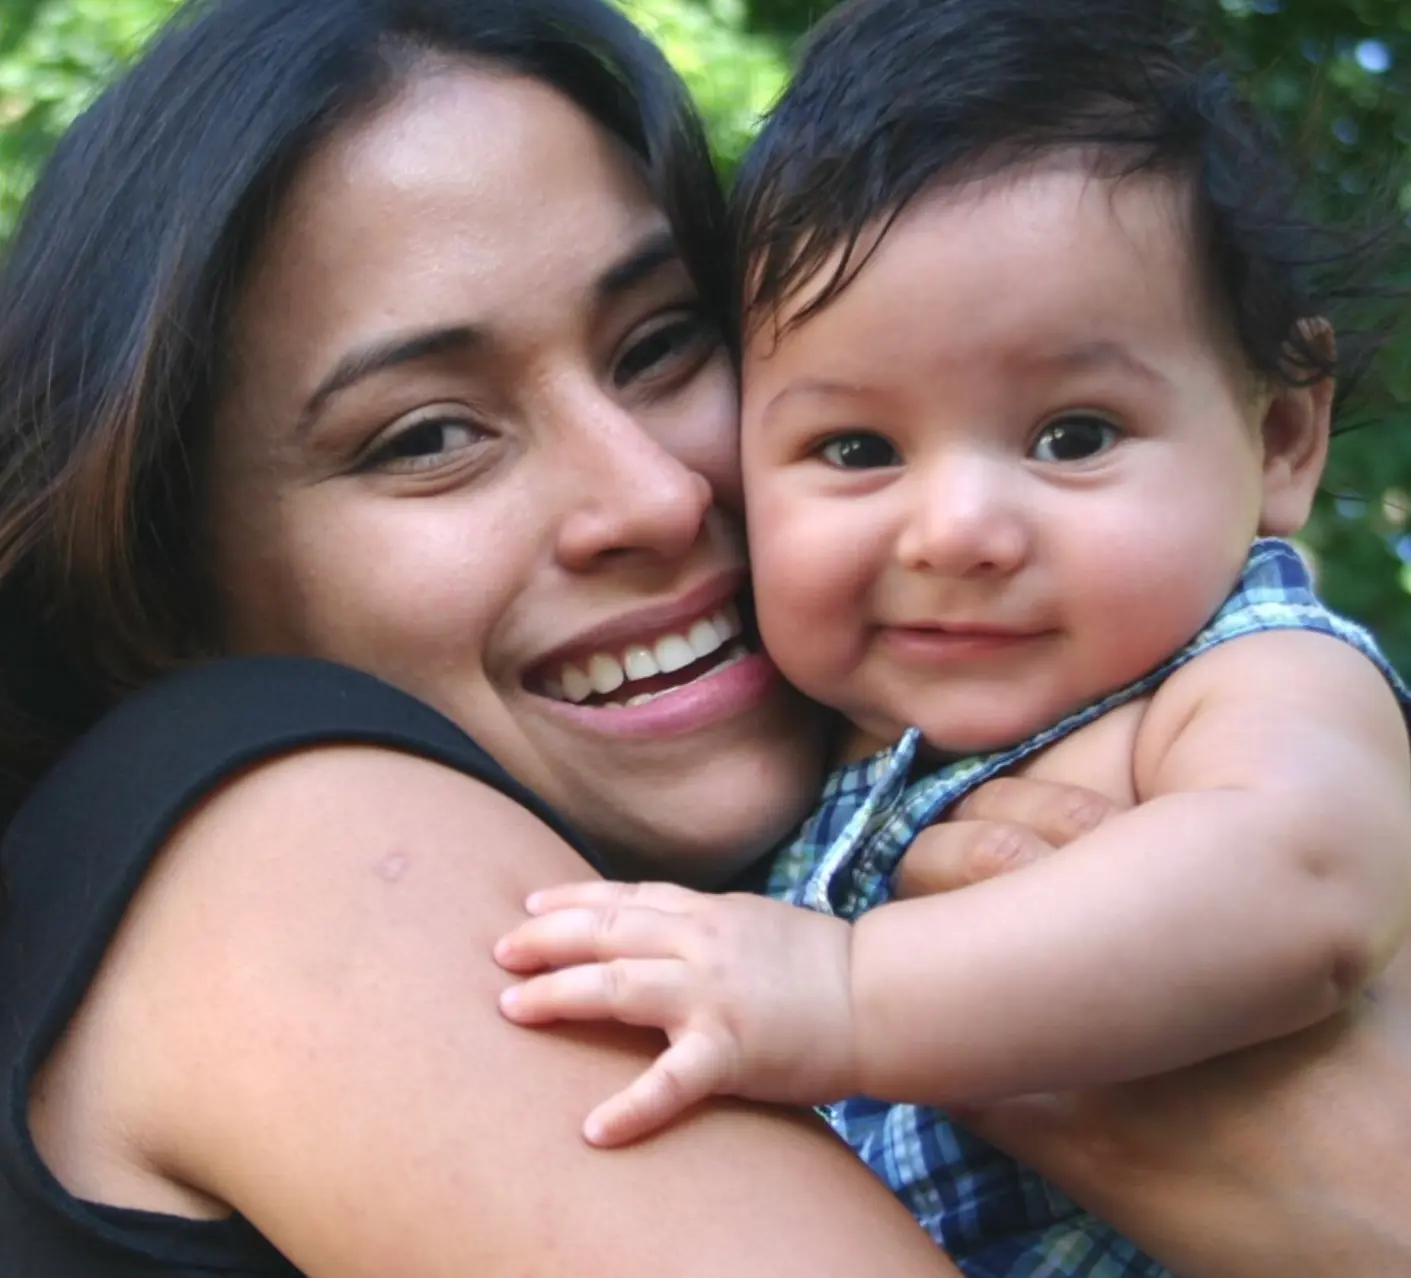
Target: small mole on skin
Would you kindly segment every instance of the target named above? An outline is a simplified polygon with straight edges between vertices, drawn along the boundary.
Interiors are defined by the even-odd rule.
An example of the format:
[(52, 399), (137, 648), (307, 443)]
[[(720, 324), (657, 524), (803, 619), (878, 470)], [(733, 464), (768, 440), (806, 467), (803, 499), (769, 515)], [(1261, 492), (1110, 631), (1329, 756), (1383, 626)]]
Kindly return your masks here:
[(376, 866), (376, 874), (385, 881), (391, 883), (397, 882), (404, 876), (409, 864), (409, 859), (406, 854), (399, 852), (393, 852), (384, 857)]

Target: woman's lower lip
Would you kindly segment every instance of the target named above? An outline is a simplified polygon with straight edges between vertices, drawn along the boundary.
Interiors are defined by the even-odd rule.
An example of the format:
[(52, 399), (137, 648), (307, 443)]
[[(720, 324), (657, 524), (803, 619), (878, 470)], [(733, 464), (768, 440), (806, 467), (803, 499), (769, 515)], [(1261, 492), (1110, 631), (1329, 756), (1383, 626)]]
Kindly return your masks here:
[(767, 699), (781, 680), (776, 668), (764, 653), (751, 653), (686, 685), (637, 706), (586, 706), (545, 698), (554, 709), (554, 713), (597, 734), (626, 738), (660, 738), (685, 735), (700, 731), (753, 710)]
[(1021, 633), (1003, 632), (956, 632), (916, 628), (886, 627), (879, 636), (889, 654), (900, 660), (922, 665), (938, 665), (1007, 656), (1036, 641), (1047, 637), (1050, 632)]

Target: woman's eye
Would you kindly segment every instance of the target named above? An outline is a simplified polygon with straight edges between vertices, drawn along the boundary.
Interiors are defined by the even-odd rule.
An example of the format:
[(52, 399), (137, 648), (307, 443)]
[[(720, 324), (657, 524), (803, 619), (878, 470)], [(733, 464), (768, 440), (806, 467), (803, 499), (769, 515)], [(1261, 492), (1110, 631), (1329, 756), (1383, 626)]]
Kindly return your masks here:
[(1122, 438), (1122, 431), (1108, 420), (1090, 415), (1074, 415), (1055, 420), (1044, 427), (1035, 440), (1031, 452), (1033, 458), (1041, 462), (1062, 463), (1086, 460), (1108, 450)]
[(901, 459), (895, 448), (885, 439), (875, 434), (859, 432), (835, 437), (822, 446), (817, 455), (830, 465), (840, 469), (855, 470), (877, 469), (897, 466)]
[(706, 317), (699, 314), (688, 314), (657, 327), (627, 348), (613, 370), (613, 384), (620, 389), (645, 376), (669, 370), (674, 363), (686, 356), (699, 358), (718, 343), (718, 333)]
[(448, 455), (459, 453), (483, 441), (484, 433), (468, 422), (454, 419), (426, 419), (412, 424), (377, 445), (364, 463), (363, 469), (386, 469), (404, 471), (432, 468), (444, 462)]

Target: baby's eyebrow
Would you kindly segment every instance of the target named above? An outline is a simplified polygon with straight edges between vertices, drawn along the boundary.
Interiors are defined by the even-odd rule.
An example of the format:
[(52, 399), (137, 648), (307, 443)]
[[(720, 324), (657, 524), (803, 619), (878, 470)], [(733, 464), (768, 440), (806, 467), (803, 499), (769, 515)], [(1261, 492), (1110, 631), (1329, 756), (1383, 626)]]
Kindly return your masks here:
[(779, 390), (765, 406), (761, 415), (761, 420), (767, 422), (772, 413), (784, 402), (791, 398), (807, 396), (821, 397), (836, 396), (860, 397), (868, 394), (868, 388), (856, 382), (812, 376), (806, 376), (795, 379)]
[(1037, 367), (1052, 367), (1064, 371), (1119, 371), (1167, 389), (1171, 384), (1169, 379), (1122, 343), (1105, 339), (1100, 339), (1041, 353), (1026, 352), (1017, 362)]
[[(1097, 339), (1055, 349), (1040, 350), (1022, 349), (1014, 352), (1006, 362), (1013, 368), (1045, 373), (1120, 372), (1163, 390), (1171, 388), (1171, 381), (1124, 344), (1110, 339)], [(841, 397), (860, 399), (877, 393), (877, 389), (852, 380), (815, 376), (801, 376), (788, 383), (773, 395), (761, 412), (760, 420), (765, 426), (787, 401), (800, 397)]]

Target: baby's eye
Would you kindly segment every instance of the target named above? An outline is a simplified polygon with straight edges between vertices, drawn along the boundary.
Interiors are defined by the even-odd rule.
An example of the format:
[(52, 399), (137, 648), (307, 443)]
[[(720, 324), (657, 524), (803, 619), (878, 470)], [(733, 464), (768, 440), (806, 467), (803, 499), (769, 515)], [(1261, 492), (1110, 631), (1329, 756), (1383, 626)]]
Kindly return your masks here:
[(1105, 452), (1122, 438), (1122, 431), (1108, 420), (1089, 414), (1074, 414), (1054, 420), (1041, 429), (1031, 449), (1031, 456), (1036, 460), (1049, 463), (1062, 463), (1086, 460)]
[(884, 438), (873, 433), (856, 432), (850, 434), (835, 436), (818, 450), (818, 456), (828, 464), (840, 469), (859, 470), (886, 468), (898, 465), (901, 459), (895, 448)]

